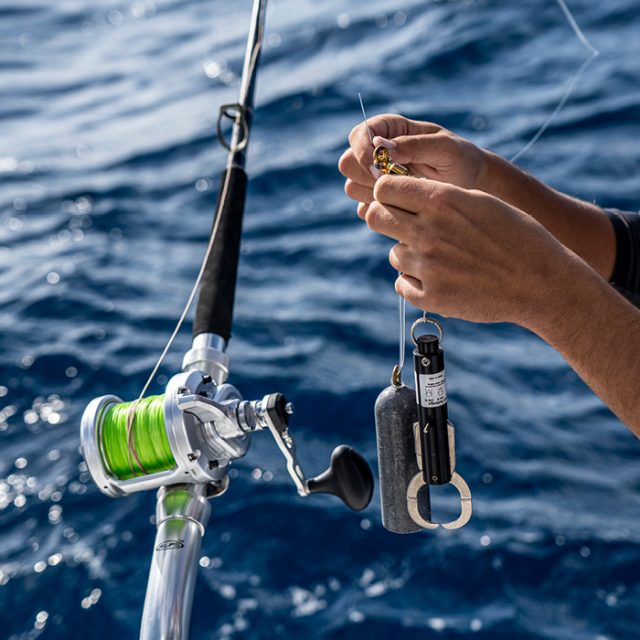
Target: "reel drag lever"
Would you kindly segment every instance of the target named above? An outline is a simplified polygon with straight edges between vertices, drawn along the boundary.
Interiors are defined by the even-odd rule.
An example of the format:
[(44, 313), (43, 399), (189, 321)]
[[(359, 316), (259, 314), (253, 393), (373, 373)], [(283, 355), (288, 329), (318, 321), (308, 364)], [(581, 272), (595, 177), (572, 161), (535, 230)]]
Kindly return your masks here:
[(340, 498), (351, 510), (360, 511), (367, 507), (372, 498), (374, 481), (372, 472), (366, 460), (354, 449), (344, 444), (336, 447), (332, 453), (330, 465), (324, 472), (314, 478), (306, 480), (296, 455), (295, 443), (288, 429), (289, 416), (294, 412), (292, 406), (286, 402), (282, 394), (276, 393), (265, 396), (261, 401), (253, 403), (256, 417), (257, 428), (268, 428), (287, 462), (287, 469), (298, 490), (299, 495), (305, 497), (314, 493), (327, 493)]

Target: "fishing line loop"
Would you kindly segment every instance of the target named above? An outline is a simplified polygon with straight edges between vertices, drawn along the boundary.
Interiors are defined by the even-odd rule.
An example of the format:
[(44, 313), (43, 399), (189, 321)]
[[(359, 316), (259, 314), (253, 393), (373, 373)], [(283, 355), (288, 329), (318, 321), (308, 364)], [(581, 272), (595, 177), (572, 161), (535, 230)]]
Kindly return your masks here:
[(394, 366), (391, 379), (391, 384), (397, 388), (403, 386), (402, 377), (402, 372), (405, 362), (406, 340), (406, 301), (402, 296), (398, 296), (399, 333), (399, 356), (398, 363)]

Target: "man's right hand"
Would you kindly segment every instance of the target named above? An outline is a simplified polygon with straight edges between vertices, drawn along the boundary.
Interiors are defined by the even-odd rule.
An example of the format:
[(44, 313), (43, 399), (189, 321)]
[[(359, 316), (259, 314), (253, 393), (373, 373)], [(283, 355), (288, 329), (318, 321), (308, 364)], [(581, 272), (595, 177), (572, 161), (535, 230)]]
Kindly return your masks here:
[[(398, 115), (386, 114), (369, 119), (368, 124), (374, 134), (374, 145), (381, 144), (389, 149), (393, 161), (408, 167), (411, 175), (431, 179), (469, 189), (483, 189), (487, 171), (488, 153), (473, 144), (436, 124), (411, 120)], [(373, 147), (366, 124), (362, 123), (351, 131), (349, 138), (350, 148), (342, 155), (338, 168), (347, 179), (345, 190), (347, 195), (358, 202), (370, 203), (373, 199), (373, 186), (380, 173), (372, 164)]]

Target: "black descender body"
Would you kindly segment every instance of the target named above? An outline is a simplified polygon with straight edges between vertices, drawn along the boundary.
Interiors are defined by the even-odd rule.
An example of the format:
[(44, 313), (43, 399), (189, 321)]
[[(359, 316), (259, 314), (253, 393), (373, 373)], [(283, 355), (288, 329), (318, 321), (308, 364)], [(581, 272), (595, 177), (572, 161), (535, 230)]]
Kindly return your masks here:
[(424, 483), (430, 485), (442, 485), (450, 482), (452, 476), (451, 453), (449, 441), (449, 430), (444, 355), (437, 335), (426, 334), (417, 338), (416, 347), (413, 353), (416, 391), (417, 415), (418, 413), (416, 443), (420, 445), (415, 453), (421, 457), (421, 470)]

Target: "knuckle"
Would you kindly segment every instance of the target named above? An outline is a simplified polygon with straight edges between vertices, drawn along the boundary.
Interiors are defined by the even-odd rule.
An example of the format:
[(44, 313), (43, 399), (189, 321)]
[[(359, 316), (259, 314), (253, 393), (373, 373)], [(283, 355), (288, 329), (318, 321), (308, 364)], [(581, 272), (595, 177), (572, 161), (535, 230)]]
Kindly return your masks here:
[(434, 241), (432, 236), (428, 233), (422, 231), (418, 233), (416, 239), (417, 247), (424, 258), (430, 258), (434, 256), (436, 245)]
[(370, 228), (374, 225), (376, 216), (375, 203), (371, 203), (364, 214), (364, 219), (367, 224)]
[(377, 226), (380, 220), (381, 216), (381, 210), (382, 208), (380, 204), (374, 201), (369, 205), (367, 210), (365, 214), (365, 220), (368, 226), (373, 229)]
[(345, 180), (344, 191), (348, 197), (359, 202), (362, 200), (362, 195), (360, 185), (350, 179)]
[(397, 243), (389, 250), (389, 262), (397, 271), (405, 271), (408, 265), (409, 260), (411, 256), (411, 252), (408, 246), (402, 243)]
[(379, 114), (370, 118), (368, 121), (369, 125), (374, 132), (378, 135), (384, 135), (380, 132), (386, 132), (391, 122), (398, 120), (399, 116), (392, 114), (387, 113), (385, 114)]
[(384, 200), (391, 192), (394, 179), (388, 175), (384, 175), (376, 180), (374, 187), (374, 198), (377, 200)]
[(425, 195), (429, 202), (434, 205), (438, 207), (443, 206), (446, 202), (446, 189), (443, 188), (444, 184), (437, 182), (432, 182), (426, 187), (426, 191)]
[(434, 129), (439, 133), (443, 131), (448, 131), (443, 127), (435, 122), (429, 121), (412, 120), (408, 122), (410, 122), (418, 127), (422, 128), (427, 127), (430, 131)]
[(338, 164), (338, 168), (341, 174), (347, 177), (347, 176), (353, 152), (349, 149), (343, 153), (339, 160)]
[(419, 307), (422, 297), (421, 293), (415, 288), (408, 285), (402, 276), (399, 276), (396, 280), (394, 286), (396, 293), (415, 306)]
[(353, 145), (355, 140), (357, 139), (363, 125), (362, 126), (362, 123), (354, 127), (349, 134), (348, 139), (350, 145)]
[(394, 269), (400, 271), (400, 261), (396, 249), (397, 245), (396, 245), (389, 250), (388, 258), (389, 262)]
[(457, 143), (458, 137), (452, 132), (444, 128), (440, 128), (436, 135), (440, 138), (447, 143), (452, 144)]
[(488, 194), (479, 189), (470, 189), (466, 191), (466, 195), (470, 199), (474, 199), (474, 200), (487, 198)]
[(381, 229), (385, 211), (384, 206), (374, 200), (369, 206), (364, 218), (369, 228), (375, 231)]
[(456, 209), (459, 199), (458, 189), (449, 184), (441, 183), (430, 184), (430, 189), (427, 197), (432, 208), (431, 217), (435, 224), (440, 224), (450, 216)]
[(346, 195), (350, 197), (352, 196), (353, 183), (351, 180), (347, 179), (344, 184), (344, 190)]
[(442, 278), (436, 269), (430, 269), (429, 271), (428, 278), (425, 285), (425, 293), (428, 297), (430, 301), (433, 300), (434, 304), (440, 306), (447, 293), (447, 288)]

